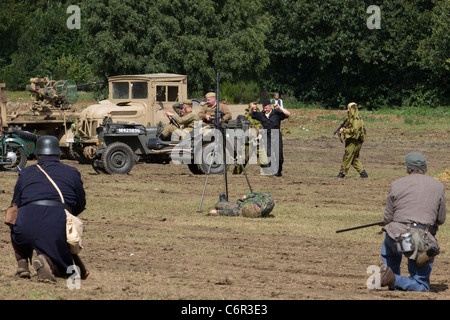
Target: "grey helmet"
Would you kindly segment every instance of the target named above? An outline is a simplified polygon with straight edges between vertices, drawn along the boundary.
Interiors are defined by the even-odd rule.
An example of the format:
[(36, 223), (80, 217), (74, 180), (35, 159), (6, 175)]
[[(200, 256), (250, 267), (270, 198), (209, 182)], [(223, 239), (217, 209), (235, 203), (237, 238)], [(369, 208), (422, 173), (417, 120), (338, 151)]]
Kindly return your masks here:
[(54, 155), (58, 156), (62, 153), (61, 152), (59, 145), (59, 141), (55, 136), (51, 136), (47, 135), (48, 136), (42, 136), (38, 138), (36, 145), (35, 151), (35, 155)]

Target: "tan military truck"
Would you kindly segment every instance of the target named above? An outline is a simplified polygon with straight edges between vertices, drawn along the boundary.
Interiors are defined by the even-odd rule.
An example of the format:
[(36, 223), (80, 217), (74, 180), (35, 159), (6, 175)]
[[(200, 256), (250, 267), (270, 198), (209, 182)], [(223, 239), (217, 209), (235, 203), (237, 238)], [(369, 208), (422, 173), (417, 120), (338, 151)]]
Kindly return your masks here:
[(114, 122), (123, 122), (140, 124), (146, 126), (155, 126), (161, 121), (164, 125), (170, 121), (163, 113), (172, 109), (173, 105), (187, 99), (187, 76), (178, 74), (158, 73), (153, 74), (112, 76), (108, 78), (109, 99), (90, 106), (81, 111), (65, 137), (65, 142), (70, 151), (70, 156), (82, 162), (89, 162), (94, 159), (97, 139), (96, 129), (101, 125), (106, 116)]

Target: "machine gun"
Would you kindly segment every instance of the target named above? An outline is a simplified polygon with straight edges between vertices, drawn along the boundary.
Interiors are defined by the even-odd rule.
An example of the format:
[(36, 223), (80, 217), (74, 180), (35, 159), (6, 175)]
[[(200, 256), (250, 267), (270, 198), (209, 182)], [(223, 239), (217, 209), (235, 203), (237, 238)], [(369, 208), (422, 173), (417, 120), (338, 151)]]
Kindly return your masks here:
[(336, 233), (339, 233), (354, 230), (358, 229), (365, 228), (373, 226), (385, 226), (384, 221), (380, 221), (382, 222), (377, 222), (364, 225), (353, 227), (345, 229), (337, 230)]
[(33, 110), (42, 111), (46, 109), (57, 109), (66, 110), (70, 104), (75, 104), (78, 100), (77, 85), (71, 80), (51, 80), (47, 77), (43, 78), (30, 78), (30, 84), (26, 87), (35, 100), (32, 108)]

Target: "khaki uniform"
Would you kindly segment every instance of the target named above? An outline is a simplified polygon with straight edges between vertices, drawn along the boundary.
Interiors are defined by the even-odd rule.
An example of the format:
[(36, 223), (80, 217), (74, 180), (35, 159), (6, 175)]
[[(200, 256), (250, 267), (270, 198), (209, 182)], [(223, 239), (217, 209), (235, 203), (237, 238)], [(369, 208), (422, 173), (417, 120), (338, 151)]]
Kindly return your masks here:
[[(259, 120), (253, 119), (249, 113), (252, 103), (250, 103), (248, 108), (245, 109), (244, 116), (249, 123), (249, 139), (250, 139), (249, 143), (252, 144), (252, 150), (256, 150), (257, 161), (259, 165), (264, 166), (269, 166), (269, 161), (264, 147), (264, 143), (260, 137), (258, 141), (258, 137), (259, 133), (258, 130), (263, 128), (263, 126)], [(233, 170), (233, 174), (241, 174), (243, 171), (243, 167), (249, 162), (250, 156), (250, 150), (249, 146), (245, 146), (245, 165), (237, 164)], [(257, 106), (256, 112), (260, 111)]]
[(363, 165), (360, 160), (360, 152), (362, 145), (366, 138), (366, 130), (362, 119), (358, 112), (357, 105), (353, 103), (349, 105), (350, 110), (349, 112), (347, 121), (344, 127), (343, 133), (345, 137), (345, 151), (339, 173), (345, 176), (348, 172), (350, 166), (353, 166), (360, 175), (364, 170)]
[[(208, 124), (214, 124), (214, 118), (209, 121), (206, 120), (205, 115), (207, 115), (215, 117), (216, 115), (216, 105), (212, 106), (207, 105), (206, 103), (202, 108), (198, 115), (199, 119), (204, 122)], [(232, 115), (227, 106), (220, 104), (219, 107), (219, 111), (221, 114), (221, 118), (226, 124), (232, 117)]]
[[(181, 137), (188, 133), (189, 132), (193, 131), (195, 123), (195, 122), (199, 120), (198, 116), (195, 114), (196, 113), (192, 111), (182, 116), (175, 114), (172, 116), (174, 120), (178, 122), (182, 127), (180, 134), (177, 136)], [(164, 128), (161, 134), (166, 137), (170, 137), (178, 128), (174, 125), (173, 124), (169, 124), (164, 127)]]

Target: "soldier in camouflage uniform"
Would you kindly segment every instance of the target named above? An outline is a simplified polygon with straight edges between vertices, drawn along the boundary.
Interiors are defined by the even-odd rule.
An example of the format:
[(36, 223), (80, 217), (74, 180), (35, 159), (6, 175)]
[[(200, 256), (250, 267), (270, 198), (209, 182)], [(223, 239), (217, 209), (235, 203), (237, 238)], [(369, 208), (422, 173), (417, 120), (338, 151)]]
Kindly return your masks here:
[(360, 175), (361, 178), (367, 178), (368, 176), (359, 158), (362, 145), (366, 138), (366, 130), (362, 119), (358, 112), (358, 108), (356, 103), (353, 102), (347, 105), (348, 116), (344, 126), (339, 130), (339, 134), (344, 134), (345, 142), (345, 151), (341, 167), (337, 177), (343, 179), (352, 165)]
[(235, 202), (230, 202), (221, 200), (215, 204), (216, 210), (210, 210), (209, 215), (240, 216), (253, 218), (264, 217), (269, 217), (270, 212), (273, 210), (275, 203), (273, 199), (270, 194), (266, 193), (258, 192), (253, 192), (245, 195), (240, 199)]
[[(199, 119), (205, 123), (210, 125), (214, 124), (214, 119), (216, 115), (216, 109), (217, 105), (216, 96), (214, 92), (210, 92), (205, 95), (207, 102), (202, 108), (198, 115)], [(221, 114), (221, 118), (223, 122), (227, 123), (232, 117), (232, 115), (228, 108), (223, 104), (219, 104), (219, 111)]]
[[(193, 102), (190, 100), (186, 100), (180, 109), (180, 115), (167, 111), (166, 110), (165, 115), (173, 117), (174, 120), (180, 124), (181, 128), (180, 132), (177, 135), (179, 138), (185, 135), (194, 129), (195, 121), (198, 121), (198, 117), (195, 112), (192, 111), (193, 106)], [(173, 139), (172, 134), (175, 133), (178, 128), (172, 124), (167, 124), (164, 128), (159, 137), (161, 140), (166, 141)]]
[[(251, 102), (245, 110), (244, 114), (245, 120), (249, 122), (249, 143), (252, 144), (252, 153), (256, 152), (258, 164), (262, 167), (270, 167), (269, 161), (264, 147), (264, 143), (260, 137), (258, 137), (259, 131), (263, 129), (263, 126), (259, 120), (253, 119), (249, 112), (252, 107), (256, 107), (256, 112), (260, 112), (256, 102)], [(250, 147), (245, 145), (245, 165), (237, 164), (233, 170), (233, 174), (241, 174), (243, 171), (243, 167), (249, 162), (250, 156)]]

